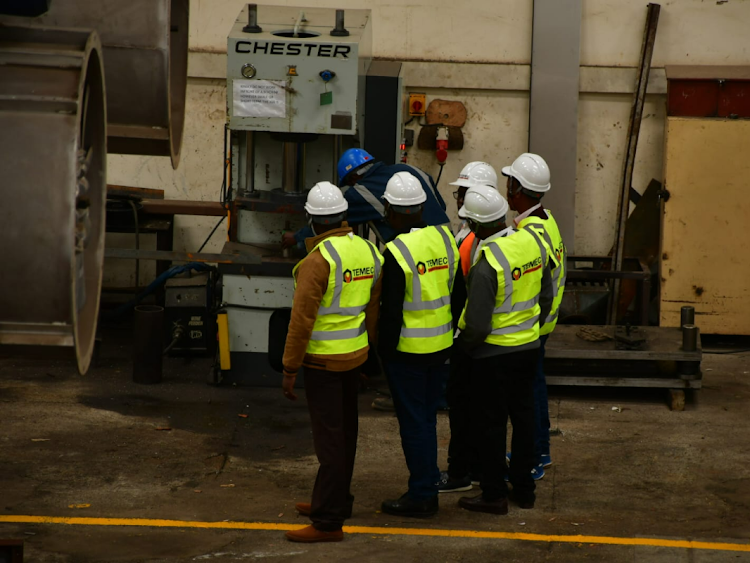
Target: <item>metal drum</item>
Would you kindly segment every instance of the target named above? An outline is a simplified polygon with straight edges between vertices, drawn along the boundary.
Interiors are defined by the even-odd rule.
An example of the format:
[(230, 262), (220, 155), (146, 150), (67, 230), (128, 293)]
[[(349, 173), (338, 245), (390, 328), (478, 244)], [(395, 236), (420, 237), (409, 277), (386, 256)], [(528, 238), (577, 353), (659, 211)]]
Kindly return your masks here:
[(0, 275), (0, 353), (36, 353), (36, 347), (74, 349), (79, 371), (85, 373), (91, 361), (97, 322), (102, 274), (106, 188), (106, 114), (101, 47), (96, 32), (35, 27), (0, 27), (0, 233), (0, 254), (3, 264)]
[(0, 21), (27, 22), (53, 27), (95, 29), (98, 33), (102, 42), (106, 83), (107, 87), (108, 149), (109, 153), (170, 156), (174, 169), (178, 166), (184, 126), (189, 27), (189, 0), (53, 0), (46, 14), (34, 19), (3, 17)]

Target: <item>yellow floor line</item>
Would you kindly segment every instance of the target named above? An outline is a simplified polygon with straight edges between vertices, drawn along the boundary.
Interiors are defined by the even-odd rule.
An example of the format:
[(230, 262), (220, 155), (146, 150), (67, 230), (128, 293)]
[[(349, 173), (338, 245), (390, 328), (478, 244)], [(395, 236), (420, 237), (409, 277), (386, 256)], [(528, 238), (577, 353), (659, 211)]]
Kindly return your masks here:
[[(464, 538), (499, 539), (540, 542), (581, 543), (611, 545), (662, 547), (740, 552), (750, 552), (750, 544), (681, 540), (574, 535), (550, 535), (526, 533), (439, 529), (377, 527), (365, 526), (344, 526), (344, 532), (352, 534), (422, 536)], [(224, 522), (211, 522), (156, 519), (72, 517), (37, 516), (25, 515), (0, 515), (0, 523), (31, 524), (54, 524), (100, 526), (129, 526), (175, 528), (223, 529), (245, 530), (282, 531), (301, 529), (304, 525), (281, 523), (228, 521)]]

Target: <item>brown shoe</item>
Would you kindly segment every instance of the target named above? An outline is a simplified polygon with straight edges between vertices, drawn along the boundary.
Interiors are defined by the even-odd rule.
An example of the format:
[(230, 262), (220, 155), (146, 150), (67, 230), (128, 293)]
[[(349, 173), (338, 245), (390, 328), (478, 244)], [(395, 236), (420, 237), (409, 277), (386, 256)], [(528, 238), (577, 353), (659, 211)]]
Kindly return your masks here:
[(306, 503), (302, 502), (296, 504), (295, 507), (299, 514), (300, 515), (309, 517), (311, 513), (311, 503)]
[(459, 506), (467, 510), (472, 511), (503, 515), (508, 514), (508, 502), (506, 497), (491, 501), (485, 500), (482, 495), (475, 497), (462, 497), (459, 501)]
[(287, 531), (285, 535), (288, 540), (294, 542), (306, 543), (329, 542), (337, 542), (343, 540), (343, 531), (340, 530), (329, 532), (317, 530), (314, 526), (311, 525), (298, 530)]

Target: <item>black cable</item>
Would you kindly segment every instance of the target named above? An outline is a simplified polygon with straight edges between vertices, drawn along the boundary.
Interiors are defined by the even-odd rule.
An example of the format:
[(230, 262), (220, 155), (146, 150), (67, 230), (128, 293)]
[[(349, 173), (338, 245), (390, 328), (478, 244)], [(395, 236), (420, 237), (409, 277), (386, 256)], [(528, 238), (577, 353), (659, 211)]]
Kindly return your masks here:
[(444, 166), (444, 162), (439, 164), (440, 168), (439, 173), (435, 182), (435, 186), (437, 189), (443, 170)]
[[(127, 200), (130, 205), (133, 212), (134, 219), (135, 233), (135, 249), (139, 250), (140, 246), (139, 233), (139, 223), (137, 209), (136, 205), (132, 199)], [(135, 295), (139, 295), (140, 291), (139, 283), (140, 273), (140, 261), (137, 257), (135, 263)]]
[(167, 355), (172, 348), (180, 341), (184, 333), (184, 329), (180, 326), (177, 326), (173, 332), (173, 336), (172, 340), (168, 346), (163, 350), (163, 355)]
[(221, 218), (217, 223), (203, 243), (197, 252), (200, 253), (209, 241), (226, 217), (226, 215), (225, 215), (221, 217)]

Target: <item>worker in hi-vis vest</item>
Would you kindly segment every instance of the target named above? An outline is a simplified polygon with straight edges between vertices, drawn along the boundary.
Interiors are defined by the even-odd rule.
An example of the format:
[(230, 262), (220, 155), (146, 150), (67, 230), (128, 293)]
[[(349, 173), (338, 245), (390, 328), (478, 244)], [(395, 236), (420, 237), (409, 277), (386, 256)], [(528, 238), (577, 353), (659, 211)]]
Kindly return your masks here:
[(537, 236), (538, 242), (544, 246), (551, 267), (553, 298), (552, 307), (547, 317), (540, 319), (540, 356), (534, 383), (535, 415), (535, 466), (531, 473), (536, 481), (544, 476), (544, 469), (552, 464), (550, 449), (550, 427), (547, 389), (543, 366), (546, 340), (556, 325), (565, 285), (566, 271), (566, 249), (557, 224), (551, 212), (543, 207), (541, 200), (551, 187), (549, 166), (541, 156), (529, 153), (523, 153), (511, 165), (503, 168), (502, 172), (507, 178), (507, 192), (510, 209), (519, 213), (514, 221), (517, 228), (528, 230)]
[(351, 516), (353, 498), (350, 491), (358, 434), (358, 417), (357, 398), (361, 368), (368, 358), (369, 342), (374, 342), (378, 315), (383, 258), (373, 244), (355, 235), (344, 220), (348, 206), (339, 188), (328, 182), (319, 182), (308, 193), (305, 209), (315, 236), (306, 240), (308, 254), (293, 270), (295, 293), (283, 359), (284, 373), (283, 390), (286, 397), (295, 401), (294, 385), (297, 373), (304, 366), (305, 386), (315, 451), (320, 464), (310, 503), (300, 503), (295, 506), (301, 515), (311, 516), (312, 525), (300, 530), (286, 532), (288, 540), (300, 542), (339, 541), (343, 539), (342, 527), (344, 520)]
[[(474, 186), (488, 186), (497, 189), (498, 179), (495, 169), (489, 163), (478, 161), (473, 161), (464, 166), (459, 175), (458, 179), (450, 184), (458, 188), (453, 193), (459, 211), (463, 206), (466, 193), (468, 189)], [(467, 387), (463, 383), (460, 376), (452, 378), (449, 373), (446, 389), (446, 400), (450, 413), (450, 426), (465, 427), (468, 423), (471, 413), (472, 407)], [(468, 220), (463, 219), (455, 235), (456, 240), (459, 250), (461, 268), (465, 279), (468, 274), (477, 248), (480, 242), (470, 229)], [(470, 479), (465, 482), (459, 479), (450, 480), (449, 472), (445, 471), (440, 474), (439, 493), (460, 492), (470, 490), (472, 486)], [(468, 462), (470, 475), (474, 475), (473, 481), (478, 485), (478, 459), (474, 452)], [(449, 448), (448, 457), (449, 465), (453, 455)], [(467, 452), (462, 452), (464, 456), (468, 457)]]
[[(449, 469), (450, 477), (470, 483), (468, 461), (461, 451), (470, 452), (473, 443), (479, 462), (481, 495), (461, 498), (458, 503), (463, 509), (498, 514), (508, 514), (508, 488), (504, 478), (508, 474), (515, 501), (523, 508), (534, 508), (535, 486), (531, 473), (534, 462), (533, 380), (538, 360), (540, 316), (549, 314), (552, 301), (550, 272), (536, 238), (526, 230), (516, 230), (506, 225), (507, 201), (491, 186), (477, 186), (469, 189), (459, 216), (468, 220), (472, 231), (481, 242), (467, 280), (467, 302), (458, 325), (459, 331), (450, 366), (468, 387), (472, 410), (470, 423), (462, 428), (451, 427), (452, 454)], [(505, 455), (507, 418), (511, 420), (513, 457), (508, 471)]]
[[(378, 351), (383, 363), (400, 427), (402, 446), (410, 474), (407, 493), (395, 500), (387, 500), (382, 503), (382, 512), (401, 516), (424, 517), (433, 515), (438, 512), (437, 413), (447, 373), (446, 365), (453, 343), (454, 324), (458, 319), (463, 305), (465, 292), (459, 261), (458, 248), (448, 226), (427, 226), (422, 216), (426, 195), (417, 178), (407, 172), (397, 172), (388, 182), (384, 193), (386, 220), (397, 234), (384, 250), (383, 286), (379, 327)], [(451, 295), (460, 292), (457, 306)]]

